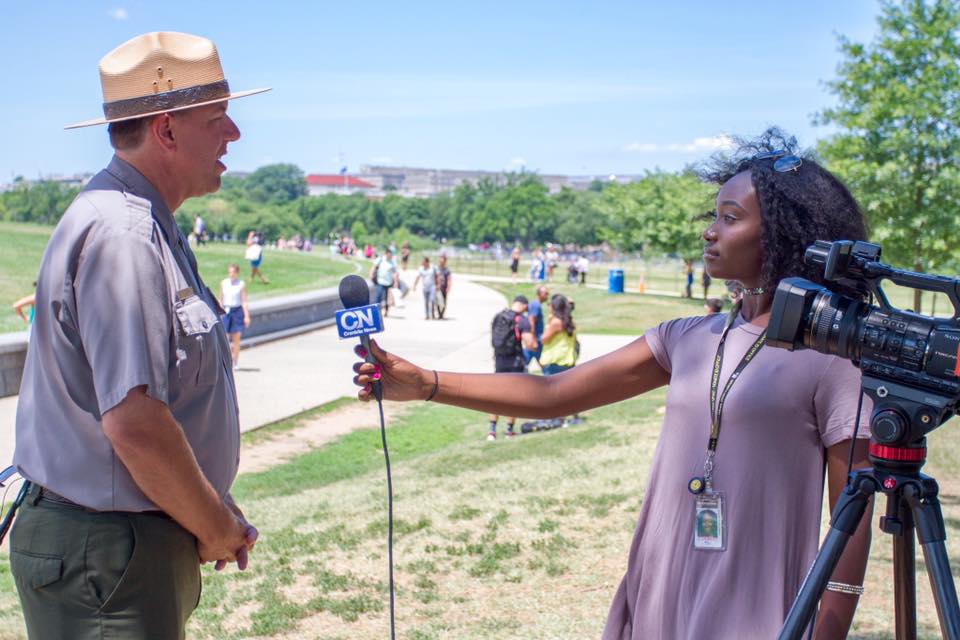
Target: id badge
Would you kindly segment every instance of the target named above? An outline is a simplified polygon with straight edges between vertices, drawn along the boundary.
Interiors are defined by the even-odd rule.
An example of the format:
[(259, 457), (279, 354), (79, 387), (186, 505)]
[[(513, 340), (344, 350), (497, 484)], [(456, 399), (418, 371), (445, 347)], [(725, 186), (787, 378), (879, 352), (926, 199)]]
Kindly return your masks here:
[(725, 500), (722, 492), (708, 491), (695, 496), (694, 505), (695, 509), (694, 528), (694, 548), (699, 550), (712, 551), (725, 551), (727, 542), (725, 515)]

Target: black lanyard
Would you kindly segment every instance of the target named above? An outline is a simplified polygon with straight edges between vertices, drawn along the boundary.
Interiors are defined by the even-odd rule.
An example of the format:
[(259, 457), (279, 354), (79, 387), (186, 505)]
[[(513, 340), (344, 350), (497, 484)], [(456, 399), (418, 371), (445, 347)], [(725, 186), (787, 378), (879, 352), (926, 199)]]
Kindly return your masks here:
[(760, 350), (765, 342), (766, 334), (765, 329), (745, 354), (734, 371), (729, 378), (718, 400), (717, 395), (726, 338), (742, 306), (738, 303), (731, 311), (726, 320), (716, 354), (711, 378), (710, 395), (710, 403), (712, 424), (708, 446), (708, 453), (715, 454), (720, 433), (723, 408), (727, 396), (735, 382), (746, 367), (754, 358)]

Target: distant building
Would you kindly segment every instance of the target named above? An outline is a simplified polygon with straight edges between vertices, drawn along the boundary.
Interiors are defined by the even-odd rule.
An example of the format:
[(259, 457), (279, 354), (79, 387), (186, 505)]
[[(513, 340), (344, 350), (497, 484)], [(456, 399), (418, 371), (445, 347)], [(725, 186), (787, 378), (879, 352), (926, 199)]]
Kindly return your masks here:
[(355, 193), (363, 193), (369, 195), (375, 195), (378, 190), (378, 185), (366, 180), (362, 180), (354, 176), (338, 174), (311, 174), (306, 176), (308, 195), (317, 196), (332, 193), (347, 195)]
[(53, 175), (41, 178), (44, 181), (52, 181), (57, 182), (67, 187), (83, 188), (92, 178), (94, 174), (88, 173), (68, 175)]
[(0, 192), (8, 191), (15, 188), (20, 185), (30, 187), (41, 182), (55, 182), (65, 187), (76, 188), (83, 188), (93, 177), (93, 173), (82, 173), (70, 175), (57, 175), (41, 176), (34, 180), (29, 180), (22, 177), (18, 177), (12, 182), (8, 184), (0, 184)]
[[(446, 192), (452, 191), (465, 182), (474, 185), (485, 178), (500, 183), (505, 183), (511, 175), (507, 172), (499, 171), (469, 170), (361, 165), (360, 174), (364, 180), (371, 183), (382, 192), (392, 192), (409, 197), (427, 197)], [(577, 190), (587, 190), (595, 181), (625, 183), (639, 180), (642, 176), (573, 176), (542, 174), (536, 174), (548, 189), (549, 193), (556, 193), (565, 187)]]

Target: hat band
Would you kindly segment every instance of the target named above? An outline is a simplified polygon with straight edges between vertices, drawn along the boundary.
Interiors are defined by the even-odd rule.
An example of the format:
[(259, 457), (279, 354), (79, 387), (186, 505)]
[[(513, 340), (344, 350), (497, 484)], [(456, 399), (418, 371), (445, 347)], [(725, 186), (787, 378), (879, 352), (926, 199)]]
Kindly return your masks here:
[(164, 92), (153, 95), (120, 100), (103, 103), (104, 114), (108, 120), (134, 117), (147, 114), (182, 108), (188, 106), (228, 97), (230, 92), (227, 80), (217, 82)]

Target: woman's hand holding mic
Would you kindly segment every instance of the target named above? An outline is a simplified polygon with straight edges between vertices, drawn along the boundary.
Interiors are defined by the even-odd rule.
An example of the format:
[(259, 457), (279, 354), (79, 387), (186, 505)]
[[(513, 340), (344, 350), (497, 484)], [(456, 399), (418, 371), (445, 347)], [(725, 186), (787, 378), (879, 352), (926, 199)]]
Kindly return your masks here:
[[(353, 364), (353, 370), (357, 374), (352, 381), (362, 389), (358, 393), (358, 398), (364, 402), (374, 398), (372, 384), (377, 381), (381, 383), (384, 399), (399, 401), (426, 400), (434, 389), (434, 375), (432, 371), (421, 368), (395, 355), (382, 350), (375, 340), (370, 340), (369, 345), (376, 364), (363, 361)], [(360, 358), (367, 358), (367, 353), (361, 344), (353, 349)]]

